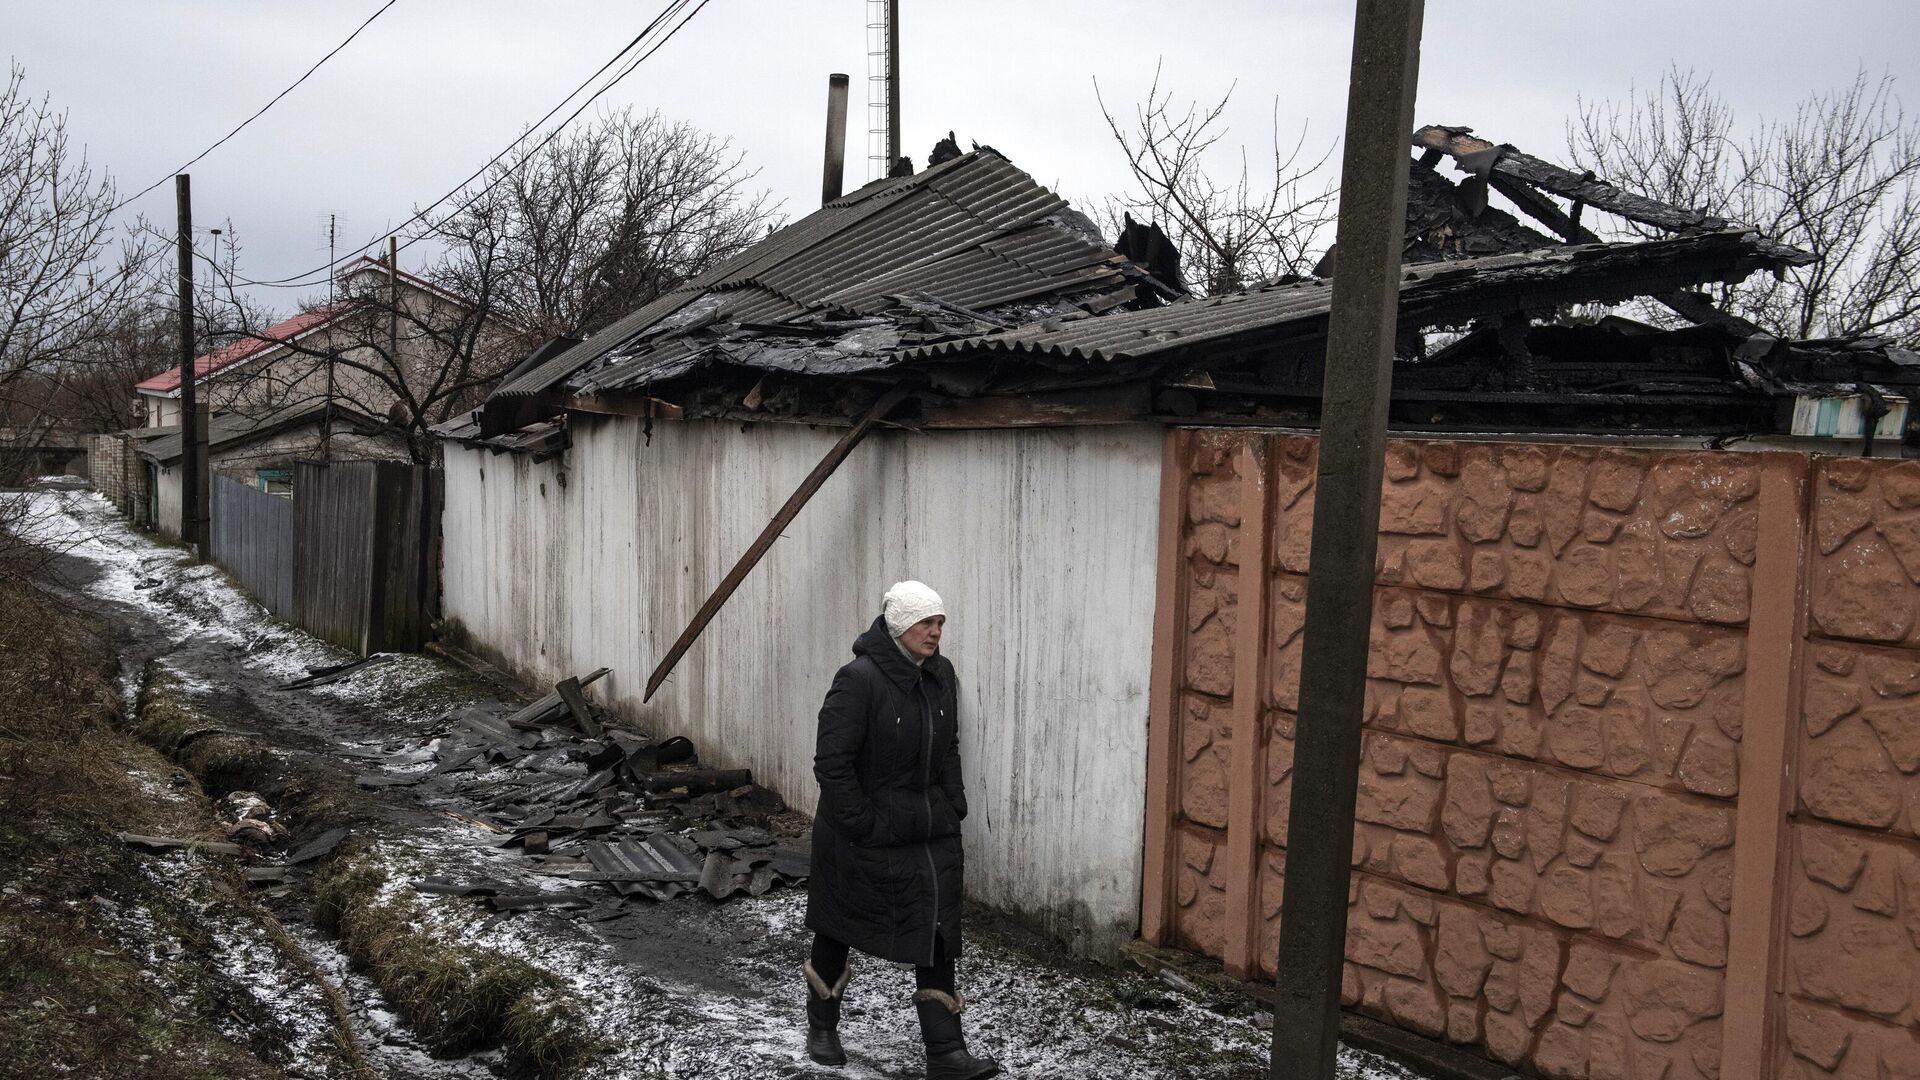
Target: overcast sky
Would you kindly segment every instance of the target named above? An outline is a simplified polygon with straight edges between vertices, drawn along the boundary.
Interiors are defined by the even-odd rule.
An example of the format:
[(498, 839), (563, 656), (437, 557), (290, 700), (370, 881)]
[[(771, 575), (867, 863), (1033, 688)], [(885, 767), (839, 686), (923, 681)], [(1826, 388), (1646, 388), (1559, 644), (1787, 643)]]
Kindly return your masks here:
[[(264, 279), (299, 273), (326, 261), (325, 216), (338, 214), (343, 250), (374, 238), (471, 172), (606, 60), (658, 11), (664, 0), (400, 0), (358, 39), (254, 125), (192, 169), (196, 220), (204, 227), (230, 218), (243, 244), (242, 273)], [(1289, 137), (1307, 122), (1311, 145), (1327, 146), (1342, 130), (1353, 5), (1349, 0), (1258, 2), (903, 0), (903, 145), (918, 164), (947, 129), (994, 147), (1071, 200), (1084, 203), (1125, 186), (1124, 164), (1103, 125), (1093, 79), (1110, 104), (1132, 108), (1161, 62), (1164, 84), (1183, 97), (1215, 98), (1236, 82), (1231, 138), (1264, 153), (1275, 107)], [(1582, 99), (1618, 97), (1655, 82), (1671, 64), (1708, 73), (1745, 124), (1788, 112), (1801, 97), (1848, 83), (1859, 69), (1894, 75), (1900, 93), (1920, 109), (1920, 7), (1911, 0), (1620, 0), (1610, 5), (1429, 0), (1416, 116), (1421, 123), (1463, 124), (1548, 158), (1564, 158), (1564, 122)], [(5, 48), (26, 71), (30, 89), (69, 111), (72, 133), (129, 193), (167, 174), (270, 98), (379, 6), (380, 0), (7, 0)], [(714, 0), (662, 51), (601, 100), (660, 112), (733, 139), (792, 218), (818, 204), (826, 75), (839, 70), (853, 75), (849, 187), (863, 180), (867, 0)], [(171, 184), (148, 195), (133, 208), (172, 226)], [(284, 312), (293, 297), (267, 295)]]

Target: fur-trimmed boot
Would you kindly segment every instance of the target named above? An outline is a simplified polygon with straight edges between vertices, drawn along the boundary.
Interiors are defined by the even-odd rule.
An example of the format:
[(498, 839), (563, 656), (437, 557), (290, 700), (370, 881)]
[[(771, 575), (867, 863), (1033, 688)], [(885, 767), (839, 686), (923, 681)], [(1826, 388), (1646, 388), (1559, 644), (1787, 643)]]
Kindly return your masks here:
[(803, 966), (809, 989), (807, 1007), (808, 1030), (807, 1053), (813, 1062), (827, 1066), (843, 1066), (847, 1060), (837, 1033), (843, 995), (850, 979), (851, 965), (845, 968), (831, 986), (819, 977), (809, 959)]
[(966, 1050), (960, 1017), (965, 1001), (959, 993), (951, 995), (937, 989), (920, 989), (914, 995), (927, 1055), (927, 1080), (982, 1080), (1000, 1073), (1000, 1067), (994, 1059), (974, 1057)]

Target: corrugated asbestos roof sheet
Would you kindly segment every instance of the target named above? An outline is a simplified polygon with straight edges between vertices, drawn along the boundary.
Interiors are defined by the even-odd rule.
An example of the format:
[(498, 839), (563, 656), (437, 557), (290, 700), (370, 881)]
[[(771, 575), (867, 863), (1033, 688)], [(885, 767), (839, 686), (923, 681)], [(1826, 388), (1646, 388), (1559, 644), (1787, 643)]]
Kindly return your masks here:
[[(1704, 281), (1740, 279), (1769, 260), (1759, 235), (1741, 228), (1720, 232), (1638, 243), (1580, 245), (1406, 267), (1402, 281), (1401, 325), (1425, 325), (1514, 306), (1514, 296), (1531, 288), (1544, 292), (1570, 290), (1574, 299), (1600, 302), (1647, 294)], [(897, 359), (912, 361), (996, 353), (1030, 354), (1087, 363), (1145, 359), (1174, 350), (1250, 337), (1312, 333), (1311, 321), (1324, 320), (1331, 306), (1332, 280), (1310, 279), (1140, 311), (1046, 320), (1004, 331), (903, 349)]]
[(871, 183), (772, 235), (714, 270), (649, 304), (566, 353), (498, 388), (496, 395), (535, 395), (576, 376), (580, 387), (606, 390), (652, 382), (689, 370), (712, 342), (697, 345), (674, 336), (719, 324), (751, 324), (758, 331), (806, 317), (859, 317), (888, 309), (899, 296), (927, 297), (940, 304), (973, 310), (1124, 285), (1121, 259), (1105, 243), (1088, 234), (1062, 200), (993, 151), (976, 151), (910, 176)]
[[(236, 412), (224, 412), (213, 415), (209, 424), (209, 445), (214, 448), (235, 445), (309, 423), (318, 423), (327, 416), (325, 402), (303, 402), (263, 415), (249, 415)], [(139, 455), (164, 464), (181, 458), (183, 443), (180, 426), (176, 424), (128, 431), (135, 441), (134, 449)], [(382, 424), (357, 410), (335, 404), (332, 418), (341, 423), (364, 432), (377, 431)]]

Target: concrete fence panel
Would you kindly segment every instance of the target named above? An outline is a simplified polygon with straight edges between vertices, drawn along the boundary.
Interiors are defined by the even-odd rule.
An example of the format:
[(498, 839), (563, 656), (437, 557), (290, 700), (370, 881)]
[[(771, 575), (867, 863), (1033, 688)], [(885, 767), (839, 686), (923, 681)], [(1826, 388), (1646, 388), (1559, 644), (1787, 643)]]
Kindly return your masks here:
[[(1542, 1076), (1622, 1078), (1900, 1074), (1911, 1051), (1920, 965), (1920, 878), (1920, 669), (1920, 555), (1903, 563), (1906, 464), (1851, 462), (1823, 464), (1810, 511), (1806, 457), (1526, 444), (1391, 443), (1385, 475), (1343, 995), (1346, 1006)], [(1215, 956), (1241, 978), (1270, 978), (1277, 953), (1317, 449), (1311, 437), (1190, 430), (1169, 435), (1156, 661), (1142, 936)], [(1814, 667), (1802, 690), (1810, 575)]]

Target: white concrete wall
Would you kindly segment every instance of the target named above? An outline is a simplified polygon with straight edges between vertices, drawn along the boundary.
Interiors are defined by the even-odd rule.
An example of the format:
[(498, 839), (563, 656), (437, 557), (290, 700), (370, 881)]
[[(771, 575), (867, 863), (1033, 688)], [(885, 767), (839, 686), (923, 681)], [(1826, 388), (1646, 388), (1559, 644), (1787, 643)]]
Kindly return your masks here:
[(177, 539), (183, 535), (182, 467), (177, 463), (171, 466), (161, 466), (156, 471), (156, 496), (157, 520), (151, 524), (156, 530), (169, 537)]
[(470, 642), (533, 682), (611, 666), (594, 693), (660, 733), (690, 735), (707, 761), (746, 768), (804, 810), (817, 798), (811, 768), (816, 713), (830, 680), (892, 581), (916, 576), (940, 590), (951, 612), (944, 646), (960, 676), (963, 750), (971, 812), (966, 827), (969, 892), (983, 902), (1033, 917), (1080, 950), (1105, 956), (1137, 931), (1160, 464), (1159, 431), (1140, 427), (875, 434), (846, 461), (718, 615), (649, 707), (640, 703), (646, 676), (720, 578), (841, 433), (795, 425), (655, 421), (650, 446), (637, 419), (575, 417), (573, 449), (549, 464), (447, 445), (444, 608)]

